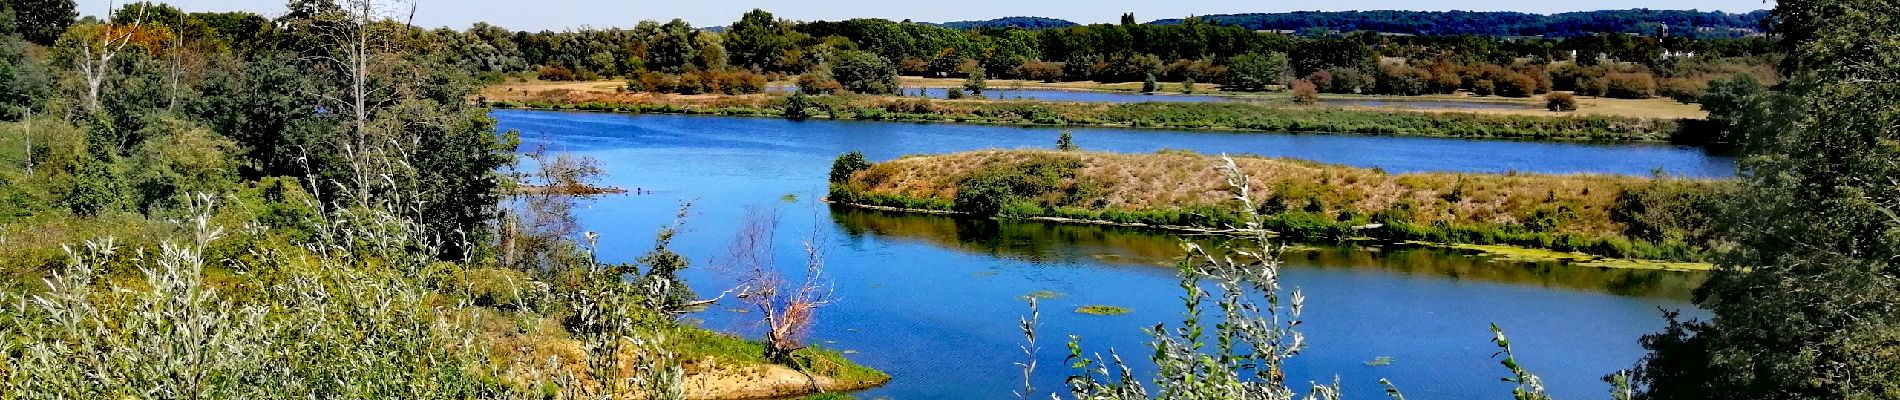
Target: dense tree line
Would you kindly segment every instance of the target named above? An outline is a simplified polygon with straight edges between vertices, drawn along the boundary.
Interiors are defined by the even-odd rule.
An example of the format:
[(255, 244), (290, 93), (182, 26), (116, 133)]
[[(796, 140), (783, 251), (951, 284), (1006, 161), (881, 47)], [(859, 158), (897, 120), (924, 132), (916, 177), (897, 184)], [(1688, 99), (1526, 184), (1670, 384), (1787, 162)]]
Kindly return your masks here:
[[(1610, 72), (1648, 74), (1651, 80), (1686, 79), (1682, 85), (1695, 90), (1716, 74), (1683, 66), (1720, 65), (1722, 75), (1749, 71), (1771, 80), (1773, 73), (1761, 74), (1773, 51), (1762, 38), (1700, 40), (1681, 36), (1602, 34), (1556, 39), (1477, 36), (1391, 36), (1365, 31), (1339, 36), (1303, 37), (1221, 25), (1194, 18), (1168, 24), (1139, 24), (1128, 14), (1122, 24), (1082, 25), (1042, 29), (976, 27), (967, 29), (877, 19), (801, 22), (784, 20), (756, 9), (718, 33), (697, 29), (682, 21), (638, 23), (634, 28), (508, 34), (500, 28), (479, 24), (466, 31), (435, 30), (433, 34), (454, 45), (453, 62), (492, 80), (532, 69), (540, 79), (587, 80), (618, 76), (649, 82), (660, 80), (704, 81), (704, 73), (755, 75), (769, 80), (788, 75), (817, 74), (807, 80), (825, 84), (839, 75), (866, 75), (853, 71), (835, 71), (831, 68), (862, 51), (881, 58), (903, 75), (962, 78), (979, 71), (986, 77), (1062, 81), (1134, 82), (1154, 75), (1158, 80), (1220, 83), (1232, 90), (1264, 90), (1324, 71), (1344, 86), (1318, 85), (1324, 90), (1342, 93), (1424, 94), (1464, 90), (1519, 96), (1570, 88), (1576, 79), (1544, 76), (1555, 64), (1577, 65), (1594, 80), (1605, 80)], [(641, 90), (691, 87), (678, 93), (725, 92), (708, 86), (639, 84), (629, 88)], [(1647, 97), (1665, 90), (1616, 91), (1627, 97)], [(865, 87), (892, 86), (893, 81), (872, 85), (841, 85)], [(1498, 90), (1479, 90), (1492, 85), (1504, 87)], [(1498, 69), (1524, 76), (1504, 76)], [(646, 73), (667, 74), (659, 79)]]
[[(1199, 17), (1211, 23), (1244, 27), (1250, 29), (1313, 33), (1367, 31), (1398, 34), (1450, 36), (1461, 35), (1505, 36), (1539, 36), (1557, 38), (1589, 36), (1601, 33), (1652, 33), (1665, 26), (1675, 35), (1699, 38), (1734, 38), (1759, 34), (1769, 13), (1765, 10), (1742, 13), (1728, 13), (1717, 11), (1629, 9), (1570, 12), (1545, 15), (1518, 12), (1430, 11), (1379, 10), (1375, 11), (1315, 11), (1214, 15)], [(1154, 21), (1158, 24), (1180, 23), (1179, 18)]]
[(935, 25), (956, 29), (974, 29), (981, 28), (1000, 29), (1013, 28), (1034, 29), (1065, 28), (1075, 26), (1079, 24), (1067, 20), (1041, 17), (1009, 17), (979, 21), (957, 21), (942, 23)]

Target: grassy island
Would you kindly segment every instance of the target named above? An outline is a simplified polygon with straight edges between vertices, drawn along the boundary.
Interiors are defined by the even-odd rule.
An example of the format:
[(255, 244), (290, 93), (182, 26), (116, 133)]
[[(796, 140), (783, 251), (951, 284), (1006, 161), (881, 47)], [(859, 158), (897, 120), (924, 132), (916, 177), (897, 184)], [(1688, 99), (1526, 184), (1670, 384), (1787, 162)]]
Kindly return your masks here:
[[(1296, 240), (1371, 239), (1457, 245), (1511, 246), (1572, 255), (1577, 261), (1605, 258), (1669, 261), (1674, 263), (1627, 263), (1665, 269), (1705, 269), (1709, 250), (1719, 246), (1705, 230), (1705, 210), (1731, 186), (1728, 182), (1601, 175), (1480, 174), (1427, 173), (1391, 174), (1378, 170), (1283, 159), (1235, 157), (1237, 164), (1251, 175), (1254, 207), (1270, 217), (1265, 229)], [(1218, 167), (1220, 158), (1184, 152), (1124, 154), (1026, 151), (986, 151), (910, 157), (848, 169), (832, 185), (830, 200), (843, 204), (945, 213), (1110, 224), (1216, 232), (1240, 227), (1239, 206)]]

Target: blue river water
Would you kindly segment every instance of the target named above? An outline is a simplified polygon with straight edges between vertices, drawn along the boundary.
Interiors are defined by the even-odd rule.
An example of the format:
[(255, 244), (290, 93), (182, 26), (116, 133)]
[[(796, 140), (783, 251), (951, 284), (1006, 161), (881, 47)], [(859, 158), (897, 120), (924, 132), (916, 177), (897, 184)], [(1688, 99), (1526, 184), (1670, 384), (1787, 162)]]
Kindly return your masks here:
[[(1043, 303), (1037, 388), (1059, 390), (1066, 375), (1064, 340), (1076, 334), (1090, 351), (1118, 350), (1146, 376), (1147, 336), (1140, 329), (1181, 319), (1180, 288), (1171, 265), (1183, 240), (1206, 240), (1130, 229), (961, 219), (833, 208), (821, 203), (830, 162), (839, 153), (858, 149), (877, 162), (902, 155), (993, 148), (1052, 147), (1056, 129), (936, 124), (877, 123), (497, 110), (501, 130), (519, 130), (527, 144), (598, 158), (609, 175), (603, 183), (648, 194), (600, 197), (576, 212), (587, 229), (601, 234), (601, 260), (626, 263), (651, 246), (652, 236), (682, 202), (691, 202), (693, 213), (674, 245), (695, 263), (685, 276), (700, 294), (716, 294), (734, 282), (716, 267), (748, 210), (767, 209), (780, 215), (778, 260), (803, 260), (799, 240), (812, 239), (823, 253), (833, 302), (820, 311), (812, 342), (894, 375), (890, 385), (857, 394), (862, 398), (1000, 398), (1021, 387), (1018, 318), (1029, 311), (1021, 296), (1042, 290), (1060, 295)], [(1285, 280), (1307, 296), (1305, 332), (1312, 347), (1289, 365), (1294, 382), (1341, 380), (1351, 396), (1379, 396), (1378, 379), (1389, 378), (1412, 399), (1457, 399), (1507, 396), (1510, 389), (1492, 355), (1487, 326), (1496, 322), (1510, 331), (1521, 360), (1561, 398), (1595, 398), (1608, 389), (1598, 378), (1631, 365), (1643, 355), (1636, 338), (1663, 328), (1660, 309), (1683, 309), (1695, 316), (1687, 297), (1702, 275), (1654, 271), (1605, 270), (1564, 265), (1503, 262), (1453, 251), (1417, 248), (1325, 245), (1288, 253)], [(1652, 145), (1551, 143), (1389, 137), (1180, 132), (1118, 129), (1076, 129), (1075, 142), (1084, 149), (1125, 152), (1178, 149), (1291, 157), (1399, 171), (1605, 173), (1646, 175), (1654, 171), (1701, 177), (1732, 177), (1735, 161), (1688, 148)], [(692, 316), (707, 328), (757, 337), (756, 317), (731, 302)], [(1130, 308), (1125, 316), (1090, 316), (1072, 312), (1076, 307), (1101, 304)], [(1367, 362), (1389, 356), (1389, 366)]]

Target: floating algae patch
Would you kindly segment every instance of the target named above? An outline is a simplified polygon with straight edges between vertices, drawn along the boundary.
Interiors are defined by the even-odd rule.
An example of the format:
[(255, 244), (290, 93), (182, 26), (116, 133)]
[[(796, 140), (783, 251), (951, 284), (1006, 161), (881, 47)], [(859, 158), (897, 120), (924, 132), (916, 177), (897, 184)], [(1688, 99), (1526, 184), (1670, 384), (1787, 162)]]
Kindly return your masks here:
[(1044, 300), (1057, 298), (1062, 296), (1062, 293), (1045, 290), (1040, 290), (1018, 297), (1021, 299), (1026, 301), (1032, 299)]
[(1714, 269), (1714, 264), (1697, 262), (1676, 262), (1599, 257), (1586, 254), (1527, 248), (1504, 245), (1451, 244), (1422, 242), (1406, 242), (1412, 244), (1476, 251), (1485, 256), (1504, 261), (1527, 262), (1560, 262), (1580, 266), (1598, 268), (1639, 269), (1675, 271), (1709, 271)]
[(1130, 309), (1121, 307), (1104, 305), (1091, 305), (1081, 307), (1076, 309), (1077, 313), (1089, 315), (1106, 316), (1121, 315), (1131, 313)]
[(1372, 360), (1365, 362), (1366, 365), (1371, 366), (1387, 366), (1392, 364), (1394, 360), (1391, 356), (1380, 356)]

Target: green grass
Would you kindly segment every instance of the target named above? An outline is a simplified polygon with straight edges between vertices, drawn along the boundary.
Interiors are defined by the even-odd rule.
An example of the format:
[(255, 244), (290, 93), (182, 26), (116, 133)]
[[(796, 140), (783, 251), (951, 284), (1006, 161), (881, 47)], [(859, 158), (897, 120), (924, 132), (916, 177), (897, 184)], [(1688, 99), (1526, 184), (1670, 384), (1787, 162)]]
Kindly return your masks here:
[(1090, 305), (1077, 308), (1075, 312), (1086, 315), (1107, 316), (1124, 315), (1133, 311), (1123, 307), (1104, 305)]
[[(687, 359), (705, 358), (709, 357), (728, 362), (745, 365), (769, 364), (764, 357), (764, 347), (762, 343), (695, 327), (680, 327), (671, 343), (680, 356)], [(795, 356), (809, 363), (810, 372), (842, 381), (853, 382), (885, 382), (891, 378), (888, 374), (850, 361), (840, 352), (814, 345), (795, 351)]]

